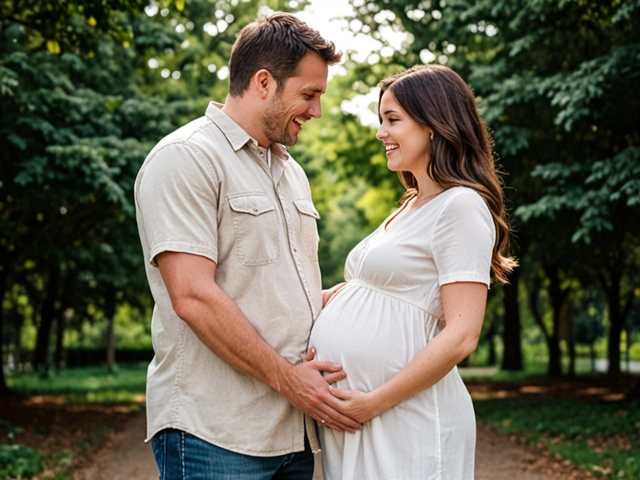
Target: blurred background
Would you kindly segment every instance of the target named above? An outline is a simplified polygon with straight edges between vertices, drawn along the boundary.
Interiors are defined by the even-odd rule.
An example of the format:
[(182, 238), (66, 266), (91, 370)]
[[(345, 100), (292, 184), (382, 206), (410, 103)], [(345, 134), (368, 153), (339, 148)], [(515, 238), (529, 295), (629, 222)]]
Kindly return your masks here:
[[(492, 285), (480, 347), (462, 366), (476, 400), (479, 418), (573, 462), (595, 475), (611, 478), (640, 478), (640, 235), (640, 0), (251, 0), (1, 0), (0, 5), (0, 335), (2, 365), (0, 379), (0, 478), (28, 478), (47, 470), (68, 475), (78, 451), (46, 448), (37, 431), (17, 420), (25, 398), (56, 398), (56, 405), (144, 405), (144, 371), (153, 354), (150, 332), (152, 301), (145, 278), (132, 194), (135, 176), (147, 153), (166, 133), (204, 114), (209, 100), (223, 102), (227, 91), (228, 57), (237, 32), (258, 16), (281, 10), (295, 13), (345, 52), (344, 62), (331, 68), (322, 119), (307, 123), (298, 143), (289, 150), (309, 176), (320, 219), (320, 260), (325, 288), (342, 280), (344, 260), (350, 249), (392, 211), (403, 190), (397, 177), (387, 170), (384, 148), (377, 139), (376, 84), (388, 75), (421, 63), (441, 63), (455, 69), (472, 87), (492, 137), (514, 235), (511, 249), (522, 265), (511, 276), (509, 286)], [(25, 459), (34, 469), (15, 471), (16, 458)], [(109, 430), (108, 424), (97, 438), (86, 440), (90, 446), (102, 442)]]

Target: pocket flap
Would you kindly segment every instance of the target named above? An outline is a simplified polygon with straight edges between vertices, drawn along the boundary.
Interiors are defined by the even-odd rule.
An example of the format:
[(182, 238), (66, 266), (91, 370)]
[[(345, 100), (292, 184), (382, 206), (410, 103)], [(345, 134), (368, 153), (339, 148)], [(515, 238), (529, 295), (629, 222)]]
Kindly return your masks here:
[(239, 213), (246, 213), (257, 216), (266, 212), (273, 211), (274, 207), (268, 197), (264, 195), (254, 194), (249, 195), (245, 195), (228, 198), (229, 203), (232, 210)]
[(320, 215), (315, 208), (312, 201), (308, 200), (300, 199), (302, 200), (292, 200), (297, 209), (300, 213), (314, 217), (316, 220), (320, 219)]

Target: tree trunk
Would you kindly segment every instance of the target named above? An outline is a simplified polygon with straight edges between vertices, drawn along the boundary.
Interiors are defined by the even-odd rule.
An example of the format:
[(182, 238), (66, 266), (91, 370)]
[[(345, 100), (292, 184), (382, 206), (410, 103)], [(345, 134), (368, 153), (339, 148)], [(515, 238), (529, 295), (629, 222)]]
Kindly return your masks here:
[(596, 359), (595, 344), (592, 342), (590, 345), (590, 351), (591, 369), (591, 373), (594, 373), (596, 370)]
[(539, 295), (542, 285), (542, 280), (539, 276), (535, 276), (528, 289), (528, 298), (529, 308), (536, 323), (543, 334), (547, 348), (549, 357), (548, 374), (552, 376), (552, 365), (559, 365), (559, 362), (555, 362), (554, 357), (559, 352), (559, 348), (554, 347), (557, 343), (553, 336), (553, 329), (551, 334), (549, 333), (545, 325), (538, 305)]
[(49, 357), (50, 343), (52, 326), (55, 318), (55, 303), (57, 298), (60, 269), (59, 265), (55, 259), (50, 259), (48, 266), (49, 273), (46, 286), (46, 294), (42, 304), (40, 317), (40, 323), (37, 334), (36, 347), (34, 354), (33, 363), (34, 369), (48, 372), (50, 366)]
[(66, 310), (69, 306), (73, 305), (74, 287), (73, 281), (77, 273), (71, 269), (67, 263), (64, 270), (64, 281), (62, 289), (60, 293), (60, 304), (56, 311), (56, 342), (55, 347), (54, 362), (56, 370), (61, 370), (64, 366), (64, 337), (67, 321), (67, 315)]
[(626, 349), (625, 356), (626, 358), (627, 372), (631, 372), (630, 358), (631, 340), (631, 331), (629, 327), (627, 325), (626, 330)]
[(56, 370), (59, 371), (63, 368), (64, 338), (64, 333), (66, 325), (66, 317), (64, 311), (59, 311), (56, 317), (56, 338), (54, 358), (54, 365)]
[(551, 377), (555, 377), (562, 376), (561, 355), (561, 351), (559, 343), (557, 337), (552, 334), (546, 337), (546, 341), (549, 355), (549, 359), (547, 371), (547, 375)]
[(504, 323), (503, 338), (504, 351), (501, 369), (511, 371), (519, 371), (523, 370), (521, 338), (521, 319), (518, 302), (518, 287), (519, 283), (520, 269), (516, 268), (509, 276), (509, 283), (503, 286)]
[(4, 315), (4, 310), (2, 306), (4, 302), (7, 284), (7, 265), (0, 265), (0, 397), (10, 396), (11, 392), (6, 384), (6, 380), (4, 375), (5, 359), (2, 346), (4, 345), (3, 337)]
[(609, 327), (608, 350), (608, 373), (612, 374), (616, 374), (620, 373), (620, 366), (621, 356), (620, 347), (621, 333), (632, 306), (635, 294), (631, 288), (623, 302), (621, 286), (621, 281), (623, 276), (623, 272), (620, 266), (622, 263), (613, 259), (612, 263), (606, 268), (600, 271), (600, 279), (603, 289), (606, 294), (610, 328)]
[(105, 292), (105, 315), (108, 321), (106, 333), (106, 351), (107, 367), (109, 372), (113, 372), (116, 366), (115, 348), (114, 319), (116, 311), (116, 290), (111, 288)]
[(575, 340), (571, 331), (568, 341), (569, 364), (568, 373), (568, 377), (575, 377), (576, 373), (576, 355)]
[(23, 371), (26, 366), (25, 356), (23, 353), (21, 341), (22, 329), (24, 322), (24, 318), (15, 306), (12, 313), (12, 319), (14, 334), (13, 348), (14, 356), (14, 363), (17, 371)]
[(607, 301), (609, 316), (609, 322), (610, 326), (609, 330), (608, 347), (608, 374), (616, 374), (620, 373), (620, 363), (621, 359), (620, 344), (623, 319), (621, 318), (620, 305), (620, 286), (619, 279), (612, 279), (610, 291), (607, 292)]
[(552, 332), (548, 343), (550, 347), (548, 373), (549, 376), (562, 376), (562, 363), (561, 365), (562, 355), (560, 345), (560, 331), (561, 327), (563, 306), (568, 294), (569, 289), (561, 287), (559, 275), (559, 264), (553, 264), (545, 265), (544, 269), (549, 281), (548, 291), (553, 315), (552, 324)]

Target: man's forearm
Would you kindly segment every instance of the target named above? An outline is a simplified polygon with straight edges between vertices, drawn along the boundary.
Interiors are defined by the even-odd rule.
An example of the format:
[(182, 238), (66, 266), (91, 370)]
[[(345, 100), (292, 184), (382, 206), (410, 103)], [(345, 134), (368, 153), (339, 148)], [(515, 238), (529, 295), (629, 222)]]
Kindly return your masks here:
[(174, 308), (179, 317), (186, 322), (198, 337), (210, 350), (227, 363), (239, 371), (245, 373), (281, 392), (283, 375), (292, 365), (277, 353), (258, 333), (233, 300), (212, 281), (205, 290), (194, 292), (188, 297), (174, 302)]

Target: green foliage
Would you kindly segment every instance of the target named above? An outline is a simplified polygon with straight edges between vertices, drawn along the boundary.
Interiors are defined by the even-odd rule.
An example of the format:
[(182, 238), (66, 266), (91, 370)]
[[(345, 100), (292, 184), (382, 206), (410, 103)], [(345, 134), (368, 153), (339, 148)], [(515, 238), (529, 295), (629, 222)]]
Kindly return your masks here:
[(4, 445), (0, 444), (0, 478), (29, 478), (42, 472), (44, 469), (40, 455), (32, 449), (19, 445)]
[(120, 43), (127, 44), (131, 39), (131, 34), (126, 13), (139, 13), (147, 2), (143, 0), (112, 0), (108, 2), (95, 0), (57, 0), (53, 1), (31, 0), (7, 0), (0, 3), (0, 20), (2, 28), (11, 23), (19, 25), (29, 34), (29, 49), (45, 48), (52, 53), (57, 54), (64, 50), (75, 50), (91, 54), (102, 39), (101, 34), (107, 32)]
[(533, 445), (544, 445), (551, 453), (556, 453), (587, 470), (610, 479), (619, 478), (637, 478), (640, 474), (640, 465), (637, 461), (640, 454), (640, 407), (637, 402), (591, 402), (555, 399), (551, 400), (535, 399), (503, 399), (475, 401), (476, 414), (479, 420), (494, 425), (504, 432), (516, 434)]

